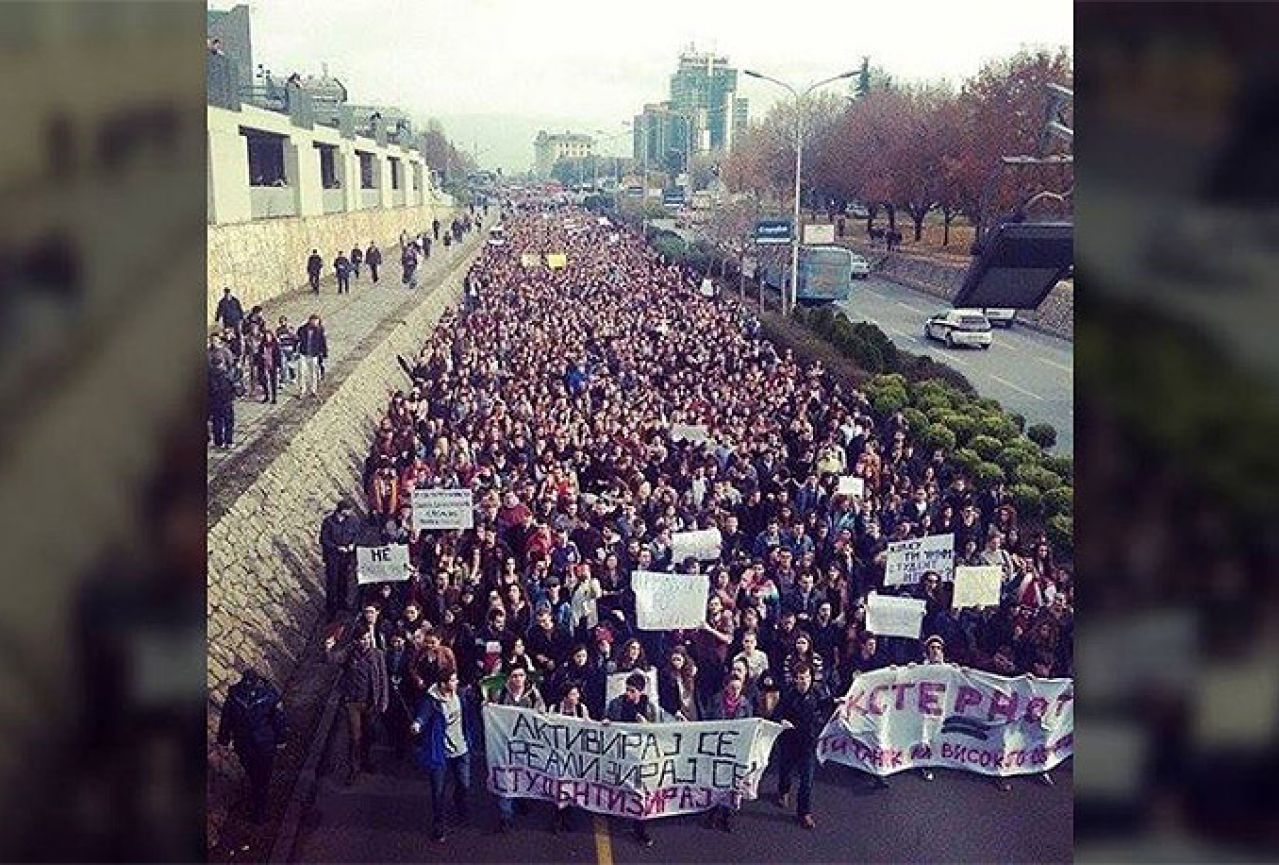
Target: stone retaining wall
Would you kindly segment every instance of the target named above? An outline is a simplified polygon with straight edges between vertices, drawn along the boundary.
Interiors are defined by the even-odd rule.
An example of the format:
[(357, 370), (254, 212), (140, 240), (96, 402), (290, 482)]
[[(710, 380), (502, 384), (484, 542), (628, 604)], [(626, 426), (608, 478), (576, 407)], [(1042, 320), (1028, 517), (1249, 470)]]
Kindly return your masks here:
[(332, 273), (331, 263), (340, 248), (348, 252), (357, 244), (365, 248), (372, 239), (383, 249), (385, 267), (398, 268), (398, 242), (401, 231), (418, 232), (429, 229), (433, 219), (438, 218), (444, 224), (450, 223), (457, 212), (450, 196), (442, 196), (433, 203), (411, 208), (373, 209), (311, 217), (287, 217), (207, 227), (207, 291), (208, 319), (211, 323), (224, 287), (231, 287), (247, 311), (253, 306), (298, 289), (307, 283), (305, 265), (312, 249), (318, 249), (324, 260), (326, 277)]
[[(461, 297), (461, 281), (473, 256), (467, 256), (378, 347), (358, 364), (343, 383), (296, 434), (287, 448), (208, 530), (207, 639), (208, 737), (213, 740), (227, 688), (249, 664), (284, 689), (313, 638), (313, 631), (323, 612), (324, 578), (318, 543), (319, 524), (341, 496), (352, 496), (363, 502), (358, 480), (377, 422), (385, 411), (388, 391), (407, 384), (395, 355), (415, 356), (445, 309)], [(209, 762), (209, 830), (215, 833), (225, 807), (222, 794), (241, 773), (228, 756), (214, 753)]]

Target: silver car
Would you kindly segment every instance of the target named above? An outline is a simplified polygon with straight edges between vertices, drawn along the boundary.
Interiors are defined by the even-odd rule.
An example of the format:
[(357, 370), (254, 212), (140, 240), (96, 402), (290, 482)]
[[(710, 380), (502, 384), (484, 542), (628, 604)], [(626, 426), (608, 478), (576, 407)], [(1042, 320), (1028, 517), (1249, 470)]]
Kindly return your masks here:
[(924, 327), (924, 337), (944, 342), (948, 347), (973, 346), (988, 350), (992, 343), (992, 327), (988, 318), (978, 309), (953, 309), (930, 317)]

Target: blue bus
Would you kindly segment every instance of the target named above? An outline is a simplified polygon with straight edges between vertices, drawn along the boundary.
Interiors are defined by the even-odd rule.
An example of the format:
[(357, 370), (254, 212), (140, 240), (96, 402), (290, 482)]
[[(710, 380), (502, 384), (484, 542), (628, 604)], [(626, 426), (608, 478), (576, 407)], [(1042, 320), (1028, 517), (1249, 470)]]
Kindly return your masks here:
[[(799, 250), (797, 302), (810, 305), (838, 302), (848, 298), (851, 286), (853, 255), (848, 249), (836, 246), (801, 246)], [(790, 282), (790, 255), (781, 255), (763, 266), (763, 280), (770, 288), (779, 289)]]

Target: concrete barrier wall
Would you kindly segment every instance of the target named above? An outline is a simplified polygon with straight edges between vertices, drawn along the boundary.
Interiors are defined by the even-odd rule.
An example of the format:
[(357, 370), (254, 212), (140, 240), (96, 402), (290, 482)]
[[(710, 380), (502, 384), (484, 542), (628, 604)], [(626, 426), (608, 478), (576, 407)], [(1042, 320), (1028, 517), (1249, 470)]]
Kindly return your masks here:
[(339, 249), (349, 252), (356, 243), (364, 249), (372, 239), (383, 250), (384, 267), (399, 268), (399, 239), (401, 231), (415, 233), (429, 229), (434, 218), (448, 225), (457, 213), (449, 197), (442, 197), (438, 202), (411, 208), (374, 209), (307, 217), (289, 217), (207, 226), (207, 294), (208, 319), (211, 323), (224, 287), (230, 286), (247, 311), (253, 306), (299, 289), (307, 285), (306, 262), (312, 249), (318, 249), (324, 261), (326, 277), (332, 275), (332, 263)]

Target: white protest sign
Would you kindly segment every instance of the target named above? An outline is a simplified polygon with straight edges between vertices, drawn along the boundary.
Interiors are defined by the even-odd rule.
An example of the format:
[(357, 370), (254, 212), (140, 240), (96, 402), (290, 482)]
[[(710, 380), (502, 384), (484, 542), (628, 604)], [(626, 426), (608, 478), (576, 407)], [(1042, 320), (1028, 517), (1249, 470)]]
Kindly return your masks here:
[(1006, 678), (948, 664), (926, 664), (883, 669), (857, 675), (817, 741), (816, 755), (820, 762), (831, 760), (877, 775), (887, 775), (913, 768), (942, 766), (990, 775), (1009, 776), (1047, 771), (1073, 755), (1073, 679)]
[(866, 619), (866, 630), (880, 636), (897, 636), (918, 639), (921, 631), (922, 621), (926, 611), (926, 602), (921, 599), (887, 596), (872, 592), (867, 596)]
[(674, 630), (699, 628), (706, 620), (706, 606), (709, 593), (709, 576), (705, 574), (678, 574), (642, 571), (637, 571), (632, 574), (631, 584), (635, 597), (637, 627), (641, 630)]
[(888, 544), (884, 586), (916, 585), (925, 571), (937, 572), (943, 581), (951, 579), (953, 573), (954, 543), (953, 532), (942, 535), (932, 535), (922, 538), (896, 542)]
[(710, 435), (708, 427), (703, 424), (672, 423), (670, 429), (670, 437), (672, 441), (687, 440), (694, 444), (709, 441)]
[(860, 498), (864, 496), (864, 479), (856, 476), (843, 476), (839, 478), (837, 490), (837, 495), (846, 495), (856, 498)]
[(602, 216), (597, 218), (597, 225), (606, 227), (611, 225), (610, 220), (606, 217)]
[(721, 805), (734, 808), (758, 796), (758, 785), (782, 725), (758, 718), (727, 721), (641, 724), (590, 721), (514, 707), (487, 704), (483, 707), (487, 788), (498, 796), (535, 799), (571, 805), (596, 813), (636, 819), (647, 819), (706, 811)]
[(608, 235), (608, 240), (607, 242), (611, 245), (616, 245), (620, 240), (620, 233), (614, 232)]
[(699, 292), (702, 296), (710, 298), (714, 296), (714, 287), (712, 281), (708, 278), (704, 277), (700, 285)]
[(357, 547), (357, 582), (362, 585), (372, 583), (406, 581), (409, 576), (409, 554), (407, 545), (390, 545), (381, 547)]
[(412, 497), (413, 530), (472, 529), (474, 524), (473, 497), (471, 489), (414, 489)]
[(997, 566), (960, 566), (955, 568), (953, 590), (952, 608), (999, 606), (1003, 571), (1001, 567)]
[(625, 692), (627, 678), (634, 672), (640, 672), (645, 676), (648, 683), (644, 691), (655, 706), (658, 701), (658, 677), (656, 668), (652, 667), (647, 670), (639, 670), (609, 674), (606, 680), (606, 687), (605, 700), (606, 704)]
[(711, 561), (719, 558), (721, 554), (722, 537), (717, 527), (703, 530), (672, 533), (672, 561), (677, 564), (683, 563), (688, 557), (701, 561)]

